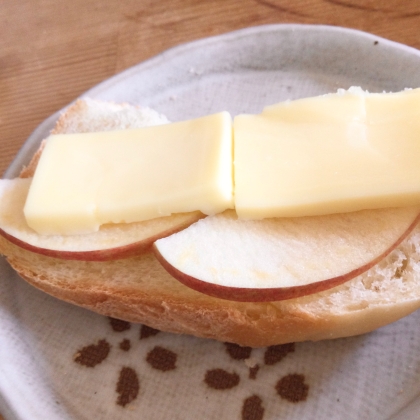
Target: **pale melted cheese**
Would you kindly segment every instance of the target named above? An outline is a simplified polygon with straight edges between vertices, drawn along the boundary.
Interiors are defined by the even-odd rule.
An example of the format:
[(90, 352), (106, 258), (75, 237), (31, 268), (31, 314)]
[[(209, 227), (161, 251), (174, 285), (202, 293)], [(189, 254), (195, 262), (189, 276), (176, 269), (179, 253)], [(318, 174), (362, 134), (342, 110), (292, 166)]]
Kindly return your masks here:
[(368, 94), (355, 88), (337, 93), (269, 106), (259, 115), (239, 115), (234, 120), (234, 145), (235, 203), (239, 218), (254, 219), (284, 216), (301, 216), (327, 214), (373, 208), (406, 206), (420, 203), (420, 89), (390, 94)]
[(192, 120), (145, 128), (96, 133), (54, 135), (49, 137), (37, 168), (24, 209), (27, 224), (41, 234), (76, 234), (96, 231), (102, 224), (140, 221), (177, 213), (199, 210), (206, 214), (214, 214), (233, 207), (232, 186), (232, 131), (231, 116), (226, 112)]

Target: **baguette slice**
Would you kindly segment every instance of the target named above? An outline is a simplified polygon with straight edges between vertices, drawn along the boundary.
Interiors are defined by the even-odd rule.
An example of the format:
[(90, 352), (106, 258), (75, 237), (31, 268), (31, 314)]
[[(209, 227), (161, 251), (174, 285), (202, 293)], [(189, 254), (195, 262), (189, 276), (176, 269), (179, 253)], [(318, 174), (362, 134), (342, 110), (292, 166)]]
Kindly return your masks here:
[[(66, 236), (54, 235), (39, 235), (27, 225), (23, 212), (24, 205), (32, 177), (35, 171), (44, 143), (43, 143), (27, 167), (23, 169), (18, 179), (8, 180), (0, 180), (0, 199), (3, 203), (0, 207), (0, 233), (10, 241), (23, 248), (37, 253), (70, 260), (82, 260), (101, 261), (119, 258), (126, 258), (149, 250), (156, 240), (183, 229), (204, 216), (201, 212), (178, 213), (173, 215), (135, 223), (109, 224), (101, 226), (99, 231), (91, 234)], [(60, 117), (52, 133), (57, 134), (96, 131), (104, 131), (140, 127), (167, 123), (168, 119), (149, 108), (131, 106), (127, 104), (120, 104), (106, 103), (88, 99), (77, 101)]]
[[(20, 276), (36, 287), (58, 298), (101, 314), (148, 325), (159, 330), (188, 334), (255, 347), (259, 347), (296, 341), (331, 339), (366, 333), (409, 314), (420, 307), (420, 230), (418, 226), (409, 237), (386, 257), (365, 273), (337, 287), (321, 292), (297, 298), (276, 302), (248, 303), (223, 300), (199, 293), (178, 282), (163, 269), (152, 253), (147, 252), (141, 255), (124, 259), (100, 262), (96, 261), (72, 261), (39, 254), (21, 248), (4, 237), (0, 235), (0, 251)], [(31, 164), (22, 176), (31, 172)], [(93, 129), (101, 129), (101, 122)], [(66, 124), (67, 117), (59, 124)]]

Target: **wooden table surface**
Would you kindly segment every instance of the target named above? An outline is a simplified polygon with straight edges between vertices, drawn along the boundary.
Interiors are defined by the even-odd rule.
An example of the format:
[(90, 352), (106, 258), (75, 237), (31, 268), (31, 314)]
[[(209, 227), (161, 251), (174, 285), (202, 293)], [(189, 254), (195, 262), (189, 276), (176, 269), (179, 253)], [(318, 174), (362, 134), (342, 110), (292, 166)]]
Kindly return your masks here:
[(335, 25), (360, 29), (420, 49), (420, 0), (300, 0), (173, 0), (169, 1), (147, 0), (0, 0), (0, 173), (4, 172), (23, 143), (38, 124), (51, 114), (60, 109), (86, 90), (107, 78), (131, 66), (149, 58), (177, 44), (250, 26), (274, 23), (298, 23)]
[(129, 67), (153, 56), (177, 44), (250, 26), (273, 23), (293, 23), (328, 24), (360, 29), (420, 49), (420, 0), (300, 0), (173, 0), (169, 1), (147, 0), (0, 0), (0, 173), (3, 173), (20, 147), (34, 129), (49, 115), (60, 109), (86, 90), (107, 78)]

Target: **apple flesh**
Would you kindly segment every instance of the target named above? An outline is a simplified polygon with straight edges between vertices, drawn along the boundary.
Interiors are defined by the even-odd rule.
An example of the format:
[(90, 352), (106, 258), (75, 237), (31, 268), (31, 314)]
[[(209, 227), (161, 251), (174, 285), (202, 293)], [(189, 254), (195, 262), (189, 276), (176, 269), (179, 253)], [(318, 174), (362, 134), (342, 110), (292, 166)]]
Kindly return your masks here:
[(278, 218), (259, 220), (238, 220), (235, 211), (227, 211), (219, 215), (208, 217), (171, 236), (156, 241), (154, 248), (156, 256), (166, 270), (174, 277), (185, 285), (200, 292), (223, 299), (246, 302), (257, 302), (283, 300), (319, 292), (336, 286), (350, 280), (375, 265), (403, 241), (415, 227), (420, 218), (420, 207), (405, 207), (362, 211), (322, 216), (291, 218)]
[(23, 248), (36, 253), (58, 258), (72, 260), (101, 261), (125, 258), (149, 251), (156, 240), (181, 230), (200, 219), (203, 215), (199, 212), (183, 213), (141, 222), (104, 225), (97, 232), (90, 234), (65, 236), (55, 235), (41, 235), (32, 230), (27, 224), (24, 216), (23, 209), (31, 180), (30, 178), (18, 178), (11, 180), (0, 179), (0, 234), (13, 243)]

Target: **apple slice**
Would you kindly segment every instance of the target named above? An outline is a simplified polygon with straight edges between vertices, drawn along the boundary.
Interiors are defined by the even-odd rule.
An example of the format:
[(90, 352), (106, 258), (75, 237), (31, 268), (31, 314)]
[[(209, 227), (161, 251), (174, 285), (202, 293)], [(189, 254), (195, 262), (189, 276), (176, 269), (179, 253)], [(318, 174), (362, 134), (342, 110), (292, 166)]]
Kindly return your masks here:
[(235, 301), (252, 302), (272, 301), (288, 299), (323, 291), (345, 282), (364, 272), (377, 263), (402, 242), (414, 228), (420, 218), (420, 207), (405, 207), (362, 211), (322, 216), (294, 218), (277, 218), (261, 220), (238, 220), (235, 211), (227, 211), (219, 215), (208, 217), (173, 235), (157, 241), (154, 246), (156, 256), (166, 270), (174, 277), (187, 286), (200, 292), (216, 297)]
[(0, 234), (13, 243), (23, 248), (33, 252), (58, 258), (72, 260), (101, 261), (124, 258), (139, 254), (150, 249), (155, 240), (166, 236), (185, 228), (204, 216), (201, 212), (181, 213), (166, 217), (158, 218), (142, 222), (104, 225), (97, 232), (89, 234), (65, 236), (55, 235), (39, 235), (27, 225), (23, 212), (24, 205), (32, 178), (17, 178), (12, 180), (0, 179)]

